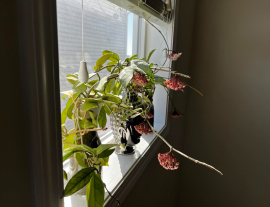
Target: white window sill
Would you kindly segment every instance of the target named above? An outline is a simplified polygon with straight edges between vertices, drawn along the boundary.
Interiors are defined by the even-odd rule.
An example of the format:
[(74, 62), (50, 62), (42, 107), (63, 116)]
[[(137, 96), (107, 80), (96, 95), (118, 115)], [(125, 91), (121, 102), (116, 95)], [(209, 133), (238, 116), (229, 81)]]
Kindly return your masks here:
[[(109, 191), (115, 193), (123, 183), (127, 181), (126, 177), (135, 170), (136, 164), (143, 158), (145, 158), (144, 155), (148, 150), (148, 149), (155, 141), (156, 135), (152, 133), (153, 134), (147, 135), (143, 135), (140, 140), (140, 143), (136, 145), (136, 150), (135, 154), (131, 155), (118, 155), (114, 153), (110, 156), (109, 165), (108, 167), (103, 167), (102, 172), (102, 179), (106, 185)], [(87, 207), (86, 199), (75, 195), (64, 198), (65, 207)], [(157, 123), (155, 122), (154, 127), (157, 132), (161, 132), (164, 128), (164, 123)], [(109, 136), (105, 136), (102, 140), (104, 142), (108, 142), (113, 138), (112, 134), (108, 133)], [(110, 198), (107, 192), (105, 194), (105, 203), (108, 204)], [(66, 165), (65, 169), (68, 173), (68, 165)], [(150, 155), (148, 159), (152, 158)]]

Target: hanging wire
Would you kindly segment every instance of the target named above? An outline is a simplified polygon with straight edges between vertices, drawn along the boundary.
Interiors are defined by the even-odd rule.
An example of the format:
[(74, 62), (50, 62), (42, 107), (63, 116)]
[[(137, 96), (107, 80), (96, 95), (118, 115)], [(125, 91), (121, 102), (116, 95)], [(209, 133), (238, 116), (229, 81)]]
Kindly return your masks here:
[(84, 29), (83, 18), (83, 0), (82, 1), (82, 60), (85, 61), (84, 56), (84, 32), (83, 27)]

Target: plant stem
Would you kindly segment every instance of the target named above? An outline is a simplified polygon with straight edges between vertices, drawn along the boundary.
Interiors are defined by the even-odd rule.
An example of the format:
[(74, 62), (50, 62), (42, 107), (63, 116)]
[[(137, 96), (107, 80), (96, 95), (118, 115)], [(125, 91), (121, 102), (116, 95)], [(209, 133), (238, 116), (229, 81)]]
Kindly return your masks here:
[[(161, 31), (149, 21), (146, 19), (145, 19), (148, 23), (156, 29), (162, 36), (166, 44), (167, 50), (168, 51), (170, 51), (169, 48), (168, 44), (165, 37)], [(164, 66), (167, 60), (167, 56), (166, 59), (163, 64)]]
[(104, 131), (108, 129), (106, 128), (96, 128), (94, 129), (89, 129), (79, 130), (68, 133), (68, 136), (70, 134), (74, 134), (80, 132), (84, 132), (93, 131), (97, 131), (104, 130)]
[[(156, 67), (158, 68), (154, 68), (154, 70), (157, 70), (166, 72), (181, 76), (187, 78), (192, 78), (190, 76), (180, 73), (179, 73), (175, 71), (171, 71), (162, 69), (160, 68), (165, 68), (165, 67)], [(167, 67), (166, 68), (170, 68), (171, 67)]]
[(168, 90), (164, 87), (164, 89), (167, 93), (170, 101), (175, 109), (181, 114), (184, 115), (184, 114), (180, 112), (174, 104), (172, 99), (171, 98)]
[(185, 83), (182, 84), (184, 84), (192, 89), (198, 93), (202, 96), (204, 95), (199, 91), (191, 86)]
[(104, 185), (104, 187), (108, 193), (110, 197), (114, 199), (118, 204), (118, 206), (121, 206), (121, 204), (119, 200), (113, 196), (109, 190), (107, 188), (105, 183), (103, 183)]
[(180, 151), (172, 147), (173, 146), (169, 144), (165, 139), (166, 138), (164, 138), (154, 130), (153, 126), (151, 125), (148, 119), (145, 120), (148, 122), (148, 123), (153, 132), (164, 142), (166, 143), (164, 144), (167, 144), (170, 149), (170, 151), (174, 151), (188, 159), (198, 164), (202, 165), (211, 169), (217, 172), (221, 175), (224, 175), (221, 172), (212, 166), (205, 163), (199, 161), (193, 158), (188, 156)]

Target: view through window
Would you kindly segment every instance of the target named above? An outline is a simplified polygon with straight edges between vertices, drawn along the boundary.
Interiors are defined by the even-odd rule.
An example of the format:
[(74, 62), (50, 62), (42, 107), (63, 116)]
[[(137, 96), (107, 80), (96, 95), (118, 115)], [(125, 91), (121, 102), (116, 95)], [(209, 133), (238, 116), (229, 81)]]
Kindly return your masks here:
[[(123, 60), (128, 57), (137, 53), (140, 46), (139, 42), (140, 38), (140, 28), (139, 17), (134, 14), (127, 11), (106, 0), (84, 0), (84, 44), (85, 60), (87, 63), (89, 73), (94, 72), (93, 67), (96, 61), (102, 54), (102, 50), (110, 50), (119, 54), (120, 59)], [(58, 39), (59, 51), (60, 79), (60, 90), (63, 91), (71, 90), (72, 86), (66, 79), (67, 74), (72, 74), (79, 71), (80, 60), (82, 62), (82, 4), (81, 0), (57, 0)], [(66, 124), (67, 129), (70, 130), (73, 128), (73, 122), (69, 120)], [(61, 104), (62, 111), (65, 107), (66, 101), (62, 99)], [(109, 130), (105, 131), (99, 131), (100, 136), (106, 134)], [(102, 71), (101, 76), (107, 75), (106, 70)], [(108, 119), (107, 124), (107, 128), (110, 128), (110, 122)]]

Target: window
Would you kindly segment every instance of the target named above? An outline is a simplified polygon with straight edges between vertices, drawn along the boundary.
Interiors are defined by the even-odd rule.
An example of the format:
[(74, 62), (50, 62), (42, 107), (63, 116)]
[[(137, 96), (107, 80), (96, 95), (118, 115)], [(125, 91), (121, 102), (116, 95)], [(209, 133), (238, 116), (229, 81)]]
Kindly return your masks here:
[[(95, 71), (91, 68), (95, 65), (96, 60), (101, 56), (103, 50), (110, 50), (118, 53), (122, 60), (132, 55), (137, 54), (141, 57), (145, 57), (152, 49), (157, 49), (151, 58), (152, 61), (161, 65), (165, 59), (162, 54), (162, 50), (166, 47), (165, 43), (159, 32), (150, 26), (145, 24), (145, 21), (134, 14), (119, 7), (107, 0), (84, 0), (84, 42), (85, 60), (87, 63), (89, 73)], [(59, 47), (60, 81), (60, 87), (61, 91), (70, 90), (71, 85), (66, 79), (67, 74), (78, 72), (80, 62), (82, 59), (81, 0), (57, 0), (58, 41)], [(136, 147), (136, 153), (132, 156), (119, 156), (115, 154), (110, 155), (109, 167), (104, 167), (102, 172), (103, 180), (111, 192), (115, 192), (117, 189), (121, 189), (121, 185), (122, 181), (129, 182), (126, 178), (133, 172), (139, 177), (146, 164), (139, 165), (144, 162), (149, 162), (155, 152), (149, 152), (147, 160), (145, 154), (151, 146), (151, 150), (158, 148), (158, 144), (153, 145), (156, 137), (154, 133), (149, 135), (143, 135), (140, 142)], [(155, 130), (159, 132), (165, 133), (167, 110), (167, 98), (165, 90), (161, 86), (157, 86), (154, 97), (155, 116), (154, 123)], [(65, 207), (86, 206), (86, 200), (75, 196), (65, 197)], [(171, 38), (173, 26), (170, 24), (163, 26), (158, 26), (165, 36)], [(107, 131), (99, 134), (103, 143), (109, 142), (112, 138), (112, 133)], [(160, 71), (158, 75), (162, 77), (167, 77), (168, 73)], [(68, 162), (64, 164), (64, 169), (68, 172), (69, 168)], [(73, 124), (71, 121), (66, 127), (70, 130)], [(62, 110), (66, 102), (62, 100), (61, 104)], [(123, 192), (127, 192), (131, 189), (124, 189)], [(105, 202), (110, 202), (106, 193), (107, 198)], [(106, 71), (100, 75), (105, 76)], [(108, 120), (107, 127), (110, 128)], [(141, 160), (142, 156), (146, 159)], [(141, 170), (133, 170), (137, 168)]]
[[(96, 60), (101, 56), (103, 50), (110, 50), (115, 52), (120, 55), (121, 61), (133, 54), (138, 54), (142, 57), (144, 54), (144, 44), (141, 43), (144, 39), (144, 29), (142, 29), (142, 19), (136, 15), (121, 8), (106, 0), (84, 0), (84, 42), (85, 60), (87, 63), (89, 73), (95, 71), (91, 68), (95, 65)], [(82, 5), (81, 0), (57, 0), (58, 41), (59, 49), (60, 79), (60, 91), (71, 90), (71, 84), (66, 79), (66, 75), (78, 72), (80, 62), (82, 59), (82, 31), (81, 27), (82, 23), (81, 13)], [(66, 122), (67, 129), (69, 130), (73, 128), (73, 121)], [(100, 137), (101, 137), (110, 131), (98, 131)], [(62, 100), (61, 105), (61, 109), (65, 108), (66, 101)], [(107, 126), (110, 130), (110, 121), (108, 119)], [(105, 69), (101, 75), (106, 75)]]

